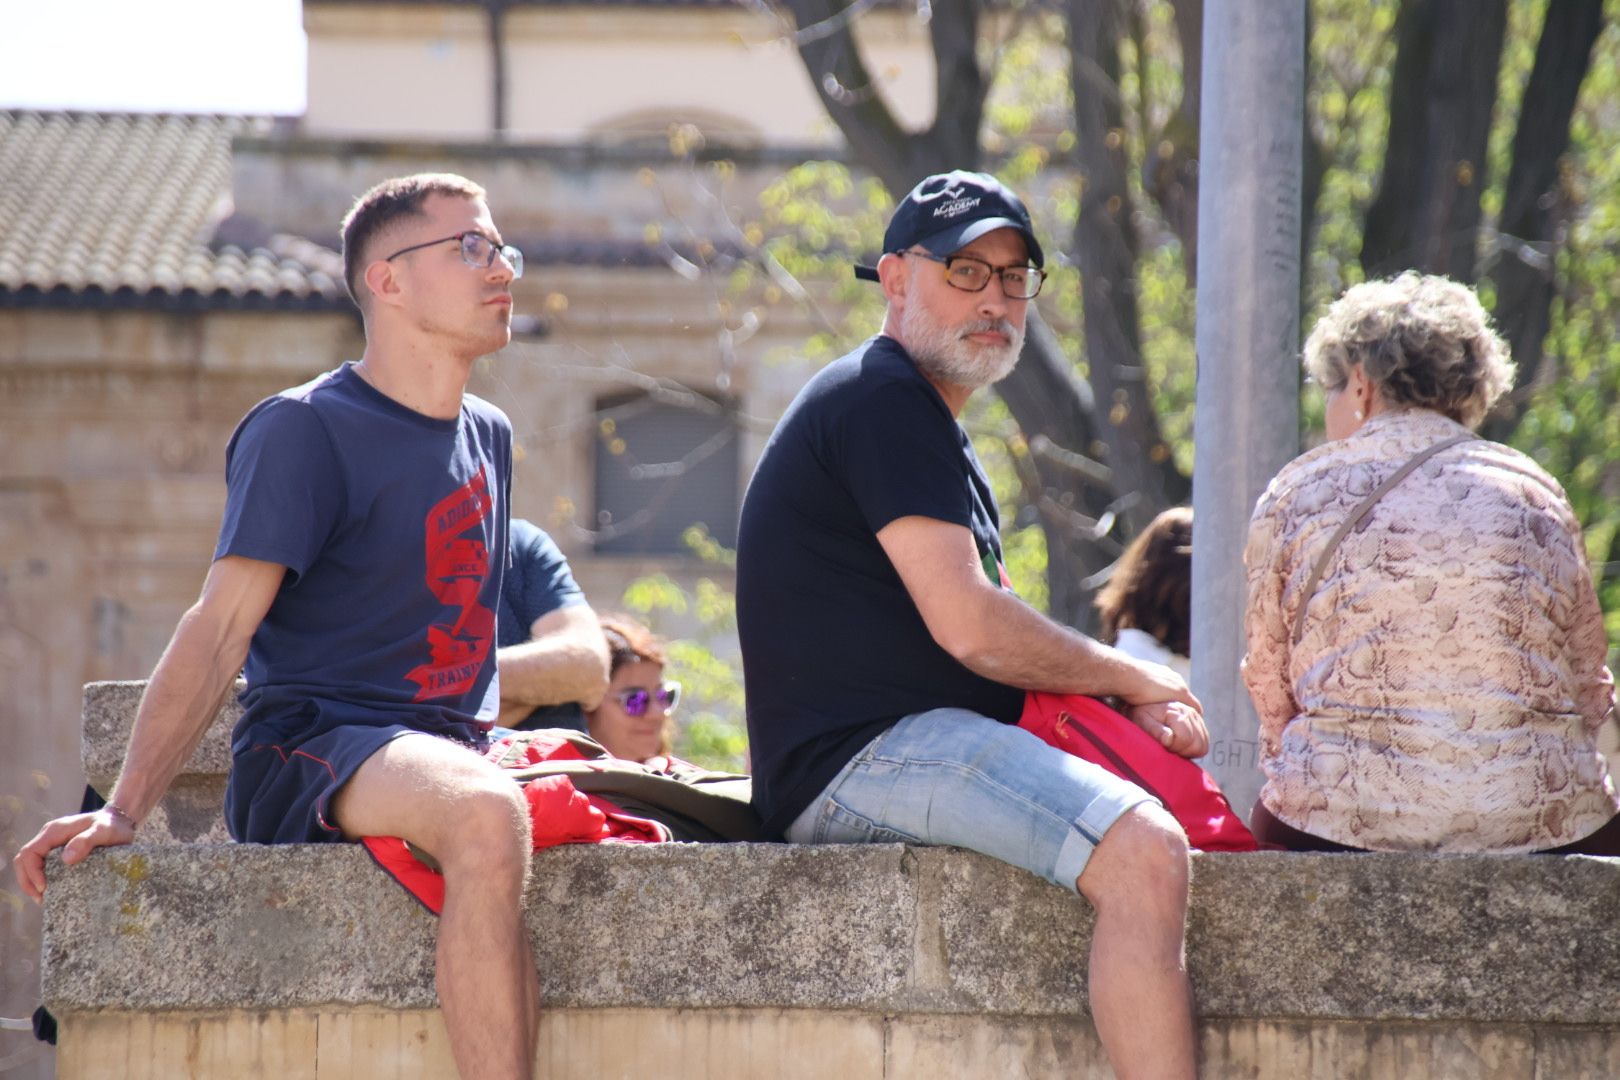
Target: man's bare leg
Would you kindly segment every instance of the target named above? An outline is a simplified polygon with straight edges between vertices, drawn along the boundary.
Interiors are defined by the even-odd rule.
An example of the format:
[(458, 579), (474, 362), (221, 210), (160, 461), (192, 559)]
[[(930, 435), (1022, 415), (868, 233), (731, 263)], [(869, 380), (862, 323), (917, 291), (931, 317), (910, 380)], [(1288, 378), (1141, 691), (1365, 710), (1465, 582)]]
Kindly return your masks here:
[(1184, 946), (1189, 874), (1188, 847), (1179, 825), (1161, 808), (1147, 803), (1128, 812), (1107, 831), (1077, 881), (1077, 887), (1096, 909), (1089, 979), (1089, 1000), (1099, 1036), (1119, 1080), (1189, 1078), (1197, 1076), (1192, 991), (1186, 968)]
[(436, 957), (436, 982), (458, 1071), (466, 1080), (532, 1080), (539, 996), (531, 946), (523, 923), (523, 898), (531, 849), (527, 804), (518, 785), (500, 770), (463, 746), (429, 735), (407, 735), (393, 741), (366, 761), (333, 800), (334, 819), (348, 837), (399, 836), (424, 849), (440, 863), (446, 886)]

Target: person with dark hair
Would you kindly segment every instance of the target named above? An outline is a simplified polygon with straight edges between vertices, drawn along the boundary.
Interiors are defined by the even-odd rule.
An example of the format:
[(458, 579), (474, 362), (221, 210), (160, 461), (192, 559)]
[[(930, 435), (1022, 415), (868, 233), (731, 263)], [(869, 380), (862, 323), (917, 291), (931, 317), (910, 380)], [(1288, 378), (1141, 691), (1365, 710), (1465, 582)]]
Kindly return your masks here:
[(960, 171), (928, 177), (904, 197), (891, 219), (877, 264), (855, 272), (880, 284), (888, 306), (881, 333), (814, 375), (788, 409), (763, 451), (742, 507), (737, 554), (737, 612), (755, 777), (754, 798), (768, 833), (801, 843), (908, 842), (966, 847), (1021, 867), (1088, 899), (1097, 912), (1090, 964), (1090, 1003), (1100, 1038), (1120, 1077), (1191, 1077), (1195, 1071), (1193, 1001), (1183, 953), (1189, 867), (1187, 838), (1176, 820), (1146, 791), (1017, 727), (1028, 690), (1120, 697), (1131, 720), (1173, 753), (1197, 757), (1209, 744), (1197, 701), (1174, 671), (1124, 655), (1041, 615), (1002, 586), (999, 520), (989, 482), (958, 419), (972, 393), (1006, 376), (1018, 361), (1026, 314), (1044, 279), (1044, 257), (1022, 200), (989, 175)]
[(1245, 556), (1249, 590), (1244, 675), (1259, 716), (1260, 756), (1266, 779), (1250, 821), (1258, 839), (1302, 850), (1561, 852), (1620, 855), (1620, 801), (1596, 740), (1614, 712), (1614, 681), (1605, 664), (1607, 641), (1578, 522), (1560, 485), (1528, 456), (1472, 434), (1494, 401), (1513, 383), (1513, 364), (1473, 290), (1446, 278), (1412, 273), (1351, 287), (1318, 322), (1305, 345), (1304, 367), (1326, 393), (1326, 442), (1283, 467), (1255, 505)]
[(563, 728), (585, 731), (585, 711), (599, 706), (607, 689), (609, 653), (596, 616), (574, 578), (566, 558), (548, 534), (528, 520), (516, 518), (511, 523), (510, 562), (503, 579), (497, 626), (497, 659), (501, 699), (499, 726), (510, 729)]
[(50, 821), (14, 858), (18, 879), (36, 901), (44, 895), (46, 853), (64, 845), (63, 862), (78, 863), (97, 847), (129, 843), (201, 738), (246, 660), (243, 714), (235, 733), (225, 818), (235, 840), (259, 843), (304, 843), (395, 836), (435, 856), (448, 883), (437, 948), (437, 986), (457, 1067), (464, 1077), (526, 1079), (533, 1074), (538, 985), (521, 910), (531, 851), (530, 818), (522, 789), (479, 752), (496, 717), (495, 615), (508, 542), (511, 428), (502, 411), (465, 392), (474, 362), (510, 341), (511, 282), (522, 273), (522, 255), (501, 239), (479, 186), (457, 175), (426, 174), (384, 181), (361, 197), (343, 223), (345, 278), (363, 316), (366, 342), (362, 358), (257, 404), (240, 423), (227, 448), (227, 498), (220, 538), (198, 602), (182, 617), (142, 699), (123, 769), (104, 809)]
[(1173, 507), (1160, 513), (1127, 547), (1094, 603), (1102, 620), (1101, 639), (1130, 656), (1169, 666), (1185, 679), (1190, 678), (1190, 631), (1192, 508)]
[(606, 615), (599, 622), (609, 651), (611, 675), (607, 691), (598, 706), (586, 712), (587, 732), (614, 756), (651, 765), (673, 753), (673, 714), (680, 700), (681, 683), (663, 678), (667, 659), (664, 643), (639, 622), (625, 615)]

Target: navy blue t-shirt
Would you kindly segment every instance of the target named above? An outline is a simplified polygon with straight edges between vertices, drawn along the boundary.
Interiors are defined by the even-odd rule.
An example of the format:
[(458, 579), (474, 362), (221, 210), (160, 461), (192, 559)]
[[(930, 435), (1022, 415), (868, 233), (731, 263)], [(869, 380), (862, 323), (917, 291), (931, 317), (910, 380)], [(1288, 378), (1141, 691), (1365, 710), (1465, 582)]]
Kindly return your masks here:
[[(585, 597), (573, 577), (565, 556), (547, 533), (526, 519), (512, 519), (510, 533), (510, 560), (503, 580), (497, 626), (498, 646), (504, 648), (530, 641), (532, 625), (538, 618), (557, 610), (586, 603)], [(520, 724), (522, 728), (563, 727), (585, 731), (584, 713), (578, 703), (563, 703), (538, 707)]]
[(507, 549), (511, 436), (509, 421), (497, 407), (467, 395), (457, 419), (435, 419), (420, 414), (379, 393), (347, 365), (255, 405), (237, 428), (227, 449), (228, 498), (215, 558), (233, 554), (285, 565), (284, 582), (252, 640), (246, 666), (245, 712), (234, 737), (239, 752), (261, 724), (291, 736), (312, 726), (405, 724), (426, 732), (470, 739), (495, 722), (499, 698), (495, 659), (496, 613)]
[(1005, 722), (1018, 721), (1024, 692), (972, 673), (936, 643), (875, 534), (895, 519), (918, 515), (969, 528), (991, 576), (1001, 559), (998, 517), (989, 483), (964, 431), (897, 341), (880, 335), (814, 375), (791, 405), (764, 450), (742, 506), (737, 557), (737, 618), (744, 665), (755, 805), (769, 834), (779, 835), (862, 747), (904, 716), (944, 706), (969, 709)]

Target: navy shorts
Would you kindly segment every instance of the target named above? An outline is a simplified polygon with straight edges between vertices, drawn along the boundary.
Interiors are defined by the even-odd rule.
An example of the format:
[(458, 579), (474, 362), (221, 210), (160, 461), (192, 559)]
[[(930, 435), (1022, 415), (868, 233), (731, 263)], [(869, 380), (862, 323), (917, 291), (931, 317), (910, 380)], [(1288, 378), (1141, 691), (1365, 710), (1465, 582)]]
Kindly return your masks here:
[[(239, 842), (274, 844), (343, 841), (342, 832), (332, 820), (329, 809), (331, 799), (365, 761), (385, 745), (402, 735), (421, 734), (449, 737), (405, 724), (311, 724), (289, 734), (277, 723), (267, 722), (237, 729), (233, 745), (233, 763), (227, 785), (224, 814), (231, 836)], [(467, 727), (466, 738), (453, 740), (481, 753), (484, 741), (475, 728)]]

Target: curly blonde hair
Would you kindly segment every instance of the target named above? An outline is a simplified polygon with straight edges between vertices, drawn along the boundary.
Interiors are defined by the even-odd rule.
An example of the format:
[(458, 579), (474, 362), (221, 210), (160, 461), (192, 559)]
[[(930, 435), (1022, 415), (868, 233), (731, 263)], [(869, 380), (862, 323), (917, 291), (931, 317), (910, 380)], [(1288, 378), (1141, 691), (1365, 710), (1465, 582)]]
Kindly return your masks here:
[(1359, 365), (1389, 406), (1431, 409), (1474, 429), (1513, 382), (1515, 367), (1504, 340), (1495, 332), (1473, 289), (1444, 277), (1408, 271), (1390, 279), (1362, 283), (1347, 290), (1315, 325), (1305, 345), (1304, 360), (1308, 373), (1329, 391), (1344, 387), (1354, 367)]

